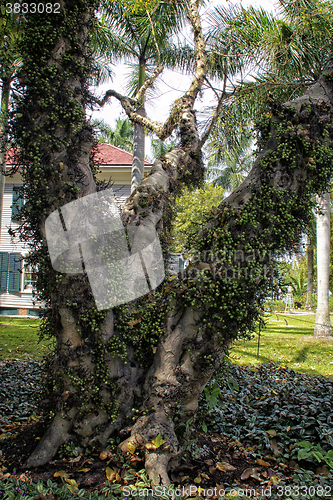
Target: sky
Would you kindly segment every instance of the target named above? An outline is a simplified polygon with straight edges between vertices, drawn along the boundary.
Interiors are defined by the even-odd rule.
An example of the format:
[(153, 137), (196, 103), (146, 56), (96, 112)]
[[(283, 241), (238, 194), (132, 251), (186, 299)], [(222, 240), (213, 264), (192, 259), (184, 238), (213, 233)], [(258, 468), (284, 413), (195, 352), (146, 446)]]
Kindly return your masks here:
[[(147, 98), (145, 106), (148, 117), (160, 122), (164, 122), (168, 115), (173, 102), (182, 95), (189, 85), (190, 78), (181, 73), (176, 71), (164, 70), (156, 83), (157, 90), (153, 96)], [(130, 70), (128, 66), (122, 64), (113, 67), (114, 76), (112, 81), (106, 83), (93, 90), (98, 96), (102, 96), (110, 88), (126, 95), (126, 77)], [(97, 110), (92, 113), (92, 118), (102, 120), (114, 127), (117, 117), (126, 118), (125, 113), (117, 100), (113, 98), (101, 110)], [(214, 105), (216, 101), (212, 92), (205, 92), (203, 98), (196, 105), (197, 115), (199, 120), (209, 116), (204, 110), (207, 106)], [(261, 6), (268, 11), (274, 11), (277, 2), (270, 0), (259, 0), (252, 2), (249, 0), (243, 0), (239, 3), (245, 7), (252, 5), (255, 7)], [(221, 0), (210, 0), (202, 13), (204, 18), (208, 11), (215, 6), (220, 5), (226, 6), (228, 2)], [(149, 138), (146, 145), (146, 149), (148, 157), (152, 158), (149, 152)], [(190, 35), (185, 34), (190, 44), (191, 42)], [(240, 2), (233, 2), (235, 5)]]

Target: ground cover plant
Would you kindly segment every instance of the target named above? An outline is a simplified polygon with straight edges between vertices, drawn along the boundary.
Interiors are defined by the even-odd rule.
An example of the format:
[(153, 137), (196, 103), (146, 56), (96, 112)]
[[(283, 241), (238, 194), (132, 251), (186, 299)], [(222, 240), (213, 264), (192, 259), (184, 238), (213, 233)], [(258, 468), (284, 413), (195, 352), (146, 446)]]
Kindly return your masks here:
[(315, 318), (315, 314), (291, 314), (277, 313), (270, 315), (265, 315), (266, 326), (260, 330), (259, 354), (258, 358), (258, 332), (251, 340), (245, 341), (239, 341), (234, 344), (230, 352), (230, 357), (233, 363), (244, 365), (262, 363), (266, 363), (270, 361), (275, 361), (287, 366), (299, 372), (317, 375), (322, 375), (333, 379), (333, 338), (314, 338), (313, 334)]
[[(223, 489), (225, 498), (246, 499), (240, 491), (252, 488), (251, 499), (265, 498), (261, 491), (271, 491), (271, 499), (304, 499), (308, 496), (297, 493), (311, 492), (310, 499), (332, 498), (333, 470), (330, 460), (333, 447), (333, 382), (323, 377), (305, 375), (273, 363), (257, 367), (235, 366), (226, 361), (220, 375), (208, 385), (200, 402), (200, 408), (196, 420), (180, 421), (178, 427), (179, 438), (187, 433), (188, 443), (180, 465), (172, 470), (171, 479), (186, 498), (204, 496), (207, 490), (216, 488)], [(51, 500), (121, 498), (125, 487), (138, 491), (146, 490), (145, 497), (149, 497), (149, 481), (143, 466), (142, 458), (136, 449), (121, 453), (117, 447), (119, 441), (110, 441), (104, 451), (84, 450), (74, 441), (63, 446), (54, 461), (46, 466), (27, 471), (23, 463), (43, 431), (43, 417), (35, 399), (40, 389), (41, 363), (32, 361), (7, 360), (0, 363), (1, 404), (0, 463), (0, 487), (4, 500), (20, 499)], [(199, 485), (202, 489), (202, 495), (198, 494)], [(164, 445), (155, 441), (156, 446)]]

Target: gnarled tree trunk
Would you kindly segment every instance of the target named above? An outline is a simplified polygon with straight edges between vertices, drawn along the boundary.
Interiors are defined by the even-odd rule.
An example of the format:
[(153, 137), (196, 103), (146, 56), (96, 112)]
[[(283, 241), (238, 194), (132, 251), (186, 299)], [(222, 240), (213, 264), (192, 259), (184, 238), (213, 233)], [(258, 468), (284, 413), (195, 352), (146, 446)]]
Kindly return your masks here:
[[(98, 311), (86, 276), (57, 273), (52, 267), (48, 256), (45, 234), (45, 220), (50, 213), (69, 202), (95, 192), (96, 188), (89, 162), (89, 155), (92, 144), (91, 131), (85, 120), (84, 108), (89, 98), (86, 88), (86, 80), (90, 70), (87, 52), (87, 32), (95, 4), (93, 0), (63, 0), (64, 13), (45, 20), (45, 16), (34, 15), (25, 32), (25, 72), (20, 78), (27, 83), (24, 96), (17, 106), (22, 116), (16, 120), (14, 126), (26, 167), (24, 174), (25, 195), (23, 238), (32, 239), (36, 253), (33, 259), (39, 263), (38, 285), (41, 296), (49, 305), (43, 330), (56, 338), (56, 349), (50, 365), (52, 378), (51, 395), (55, 416), (37, 448), (28, 460), (27, 467), (34, 467), (45, 463), (55, 455), (60, 445), (70, 438), (83, 445), (104, 445), (113, 433), (130, 428), (130, 436), (120, 445), (123, 450), (132, 442), (144, 452), (146, 468), (153, 485), (169, 484), (168, 469), (182, 449), (176, 433), (175, 416), (186, 419), (194, 415), (204, 386), (221, 363), (226, 349), (237, 336), (246, 335), (254, 326), (259, 316), (258, 307), (267, 294), (270, 283), (270, 269), (274, 254), (281, 249), (291, 247), (299, 236), (311, 206), (311, 192), (324, 190), (332, 167), (332, 99), (331, 74), (327, 75), (302, 98), (285, 106), (275, 105), (271, 119), (266, 119), (262, 129), (262, 149), (248, 178), (210, 214), (194, 245), (196, 255), (191, 268), (176, 280), (163, 282), (156, 290), (130, 304), (106, 311)], [(173, 197), (185, 183), (199, 184), (203, 176), (203, 167), (193, 106), (206, 72), (204, 43), (197, 14), (197, 0), (190, 0), (190, 13), (198, 56), (195, 75), (188, 91), (176, 103), (169, 119), (164, 126), (139, 116), (132, 101), (112, 92), (108, 93), (120, 99), (127, 113), (134, 121), (152, 127), (162, 139), (178, 124), (181, 145), (156, 161), (149, 175), (127, 201), (122, 213), (122, 219), (129, 235), (133, 233), (132, 250), (139, 250), (157, 230), (166, 252)], [(159, 433), (166, 442), (157, 448), (150, 443)]]

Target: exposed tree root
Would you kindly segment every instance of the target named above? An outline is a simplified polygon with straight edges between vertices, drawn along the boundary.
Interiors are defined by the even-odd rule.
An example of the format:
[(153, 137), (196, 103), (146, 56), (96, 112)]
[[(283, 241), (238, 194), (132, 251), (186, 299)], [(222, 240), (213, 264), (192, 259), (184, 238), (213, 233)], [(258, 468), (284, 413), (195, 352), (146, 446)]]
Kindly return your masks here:
[(56, 415), (43, 437), (34, 451), (25, 464), (28, 468), (37, 467), (45, 464), (49, 461), (54, 458), (60, 446), (66, 442), (70, 437), (68, 433), (70, 428), (72, 419), (75, 415), (75, 410), (73, 409), (70, 416), (68, 418), (64, 418), (60, 415)]

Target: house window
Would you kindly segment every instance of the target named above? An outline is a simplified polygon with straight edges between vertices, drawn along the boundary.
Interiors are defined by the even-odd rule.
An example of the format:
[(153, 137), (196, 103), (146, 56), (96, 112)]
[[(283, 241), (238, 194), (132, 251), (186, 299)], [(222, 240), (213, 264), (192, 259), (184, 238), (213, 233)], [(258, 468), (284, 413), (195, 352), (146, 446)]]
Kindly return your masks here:
[(14, 253), (0, 252), (0, 291), (16, 292), (20, 291), (21, 273), (21, 266), (22, 258), (19, 253)]
[(34, 289), (37, 278), (37, 271), (35, 266), (30, 265), (26, 264), (24, 267), (24, 275), (23, 286), (23, 290), (27, 291), (31, 291)]
[(0, 291), (6, 291), (7, 289), (7, 285), (8, 265), (8, 253), (1, 252), (0, 255)]
[(12, 208), (11, 219), (14, 221), (19, 221), (20, 219), (20, 213), (23, 203), (22, 191), (22, 187), (20, 186), (13, 186), (12, 197), (12, 201), (11, 210)]

